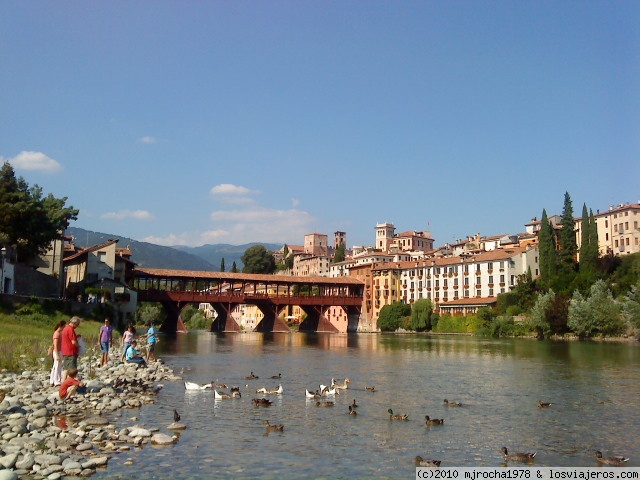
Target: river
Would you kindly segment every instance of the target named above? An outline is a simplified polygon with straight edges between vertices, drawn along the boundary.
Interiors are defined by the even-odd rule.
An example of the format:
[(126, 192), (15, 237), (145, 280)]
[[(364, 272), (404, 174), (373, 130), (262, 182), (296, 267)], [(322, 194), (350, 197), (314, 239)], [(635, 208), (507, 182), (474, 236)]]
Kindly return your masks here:
[[(113, 456), (107, 469), (91, 478), (194, 478), (233, 477), (244, 478), (415, 478), (415, 455), (441, 460), (443, 466), (491, 467), (505, 465), (501, 447), (506, 446), (510, 452), (537, 452), (535, 466), (597, 466), (594, 451), (630, 457), (629, 466), (640, 466), (640, 343), (558, 342), (527, 339), (492, 339), (473, 337), (376, 334), (234, 333), (191, 332), (173, 337), (161, 337), (158, 355), (186, 380), (203, 384), (213, 380), (241, 388), (242, 398), (214, 401), (212, 390), (186, 391), (182, 382), (166, 383), (154, 405), (117, 413), (114, 423), (128, 426), (135, 415), (141, 425), (167, 425), (173, 421), (173, 408), (178, 410), (187, 428), (173, 447), (152, 447)], [(304, 392), (346, 377), (351, 380), (345, 394), (336, 396), (333, 408), (319, 408)], [(273, 402), (272, 407), (255, 407), (252, 401), (259, 387), (274, 388), (283, 385), (283, 395), (267, 395)], [(265, 432), (264, 420), (284, 425), (284, 432)], [(424, 415), (444, 419), (444, 426), (425, 426)], [(409, 421), (390, 421), (386, 410), (409, 415)], [(461, 401), (462, 407), (446, 407), (442, 400)], [(348, 406), (356, 399), (357, 416), (348, 415)], [(553, 403), (549, 408), (538, 408), (538, 400)], [(252, 371), (258, 380), (245, 380)], [(375, 392), (365, 391), (365, 386), (375, 386)], [(281, 380), (270, 379), (281, 372)]]

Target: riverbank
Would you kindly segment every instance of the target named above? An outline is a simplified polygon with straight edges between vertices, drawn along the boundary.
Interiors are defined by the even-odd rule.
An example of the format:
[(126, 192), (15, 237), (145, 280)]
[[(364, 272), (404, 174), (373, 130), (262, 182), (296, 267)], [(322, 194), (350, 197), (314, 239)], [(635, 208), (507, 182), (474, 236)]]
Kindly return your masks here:
[[(98, 470), (107, 468), (111, 457), (144, 448), (146, 444), (169, 445), (176, 442), (185, 426), (180, 423), (148, 425), (139, 425), (135, 416), (130, 417), (130, 424), (118, 425), (111, 419), (119, 409), (139, 409), (142, 405), (154, 403), (157, 396), (162, 394), (163, 382), (180, 380), (172, 371), (159, 360), (145, 368), (114, 361), (102, 368), (95, 368), (99, 363), (99, 354), (90, 348), (90, 353), (79, 360), (80, 379), (88, 386), (88, 393), (75, 396), (65, 403), (58, 398), (58, 387), (49, 387), (49, 371), (44, 367), (19, 373), (4, 371), (0, 373), (0, 462), (0, 480), (27, 478), (54, 480), (68, 476), (90, 476)], [(119, 353), (115, 352), (114, 357), (119, 359)]]

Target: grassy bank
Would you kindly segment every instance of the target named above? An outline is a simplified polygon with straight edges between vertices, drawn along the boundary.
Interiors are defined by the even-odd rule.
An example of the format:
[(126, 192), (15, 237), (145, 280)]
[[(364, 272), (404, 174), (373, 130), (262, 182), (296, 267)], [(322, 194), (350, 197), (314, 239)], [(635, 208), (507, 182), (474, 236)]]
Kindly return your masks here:
[[(47, 357), (47, 351), (52, 342), (54, 327), (60, 320), (68, 321), (70, 316), (61, 311), (34, 302), (16, 306), (9, 306), (3, 305), (0, 309), (0, 370), (8, 370), (14, 372), (20, 372), (27, 369), (50, 367), (53, 359)], [(104, 322), (85, 318), (78, 328), (77, 332), (84, 337), (87, 348), (97, 346), (99, 331)]]

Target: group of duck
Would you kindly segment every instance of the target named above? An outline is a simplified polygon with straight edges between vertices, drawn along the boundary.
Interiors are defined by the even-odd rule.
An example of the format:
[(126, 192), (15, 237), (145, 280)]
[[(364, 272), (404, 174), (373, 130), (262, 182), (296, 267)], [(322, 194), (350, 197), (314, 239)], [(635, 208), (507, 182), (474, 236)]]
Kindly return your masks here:
[[(514, 461), (512, 462), (532, 463), (535, 459), (537, 452), (527, 452), (509, 453), (507, 447), (502, 447), (501, 452), (503, 453), (505, 462)], [(622, 467), (626, 465), (629, 459), (623, 456), (614, 456), (604, 457), (601, 451), (596, 451), (595, 456), (598, 463), (602, 465)], [(434, 468), (441, 466), (441, 460), (426, 459), (418, 455), (415, 459), (416, 466)], [(444, 419), (432, 419), (428, 416), (425, 417), (427, 426), (444, 424)], [(406, 415), (394, 415), (390, 408), (388, 411), (391, 419), (398, 420), (407, 420)], [(552, 403), (538, 400), (537, 407), (542, 409), (550, 407)], [(459, 407), (463, 405), (459, 402), (452, 402), (445, 399), (444, 402), (445, 406)]]

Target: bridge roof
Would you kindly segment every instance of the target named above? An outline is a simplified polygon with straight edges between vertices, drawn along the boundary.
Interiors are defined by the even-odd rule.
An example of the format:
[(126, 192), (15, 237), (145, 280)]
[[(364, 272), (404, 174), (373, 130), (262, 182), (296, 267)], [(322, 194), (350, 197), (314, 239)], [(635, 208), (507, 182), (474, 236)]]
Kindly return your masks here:
[(133, 274), (137, 277), (156, 277), (176, 279), (198, 279), (232, 281), (232, 280), (270, 283), (295, 284), (353, 285), (364, 285), (363, 281), (353, 277), (337, 277), (333, 278), (320, 276), (296, 276), (257, 274), (185, 270), (159, 269), (136, 267)]

